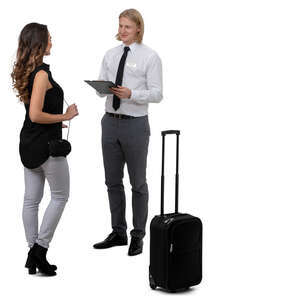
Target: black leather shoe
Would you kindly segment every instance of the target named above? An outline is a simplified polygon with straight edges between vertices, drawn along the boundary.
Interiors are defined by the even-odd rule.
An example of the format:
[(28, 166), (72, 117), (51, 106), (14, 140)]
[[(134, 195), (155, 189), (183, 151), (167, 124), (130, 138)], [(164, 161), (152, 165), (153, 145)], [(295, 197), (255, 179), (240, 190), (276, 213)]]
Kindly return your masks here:
[(139, 254), (142, 253), (143, 249), (143, 242), (142, 238), (134, 237), (132, 237), (128, 253), (129, 256), (134, 256)]
[(95, 244), (92, 246), (96, 249), (104, 249), (116, 246), (120, 246), (127, 245), (128, 243), (127, 237), (125, 234), (124, 236), (119, 234), (115, 232), (113, 232), (103, 241)]

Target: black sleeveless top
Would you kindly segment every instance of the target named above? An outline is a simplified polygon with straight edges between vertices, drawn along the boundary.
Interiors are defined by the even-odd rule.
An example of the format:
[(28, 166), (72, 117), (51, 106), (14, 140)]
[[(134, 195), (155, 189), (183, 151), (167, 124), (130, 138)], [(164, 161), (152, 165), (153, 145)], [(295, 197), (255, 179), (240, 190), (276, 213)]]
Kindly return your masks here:
[[(41, 124), (32, 122), (29, 117), (30, 99), (29, 104), (25, 104), (26, 113), (24, 122), (21, 130), (20, 137), (19, 151), (22, 163), (27, 168), (31, 169), (39, 167), (42, 164), (49, 158), (49, 150), (48, 141), (62, 138), (62, 122), (51, 124)], [(34, 79), (37, 72), (41, 70), (47, 72), (49, 81), (53, 87), (46, 91), (44, 101), (44, 105), (42, 111), (51, 114), (63, 114), (63, 101), (64, 97), (62, 88), (53, 80), (51, 73), (47, 64), (44, 63), (36, 68), (31, 74), (30, 73), (28, 86), (29, 94), (29, 99), (31, 96)]]

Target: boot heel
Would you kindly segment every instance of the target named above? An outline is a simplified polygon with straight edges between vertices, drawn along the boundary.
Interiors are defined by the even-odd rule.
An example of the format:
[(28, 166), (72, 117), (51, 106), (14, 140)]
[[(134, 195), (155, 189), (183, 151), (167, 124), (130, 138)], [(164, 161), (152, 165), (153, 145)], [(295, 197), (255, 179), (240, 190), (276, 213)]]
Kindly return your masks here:
[(32, 266), (28, 268), (28, 274), (32, 275), (36, 274), (36, 267), (34, 266)]
[(25, 268), (29, 269), (28, 270), (28, 274), (32, 275), (35, 274), (36, 274), (36, 265), (33, 261), (29, 253), (28, 256), (25, 266)]
[(36, 243), (35, 243), (32, 249), (32, 263), (33, 261), (35, 267), (38, 268), (39, 272), (42, 273), (47, 276), (55, 276), (56, 274), (55, 270), (54, 272), (54, 267), (57, 268), (54, 265), (52, 266), (49, 264), (46, 258), (46, 254), (48, 249), (41, 246)]
[(31, 261), (27, 261), (25, 265), (25, 268), (29, 269), (28, 270), (28, 274), (32, 275), (35, 274), (36, 274), (36, 264)]

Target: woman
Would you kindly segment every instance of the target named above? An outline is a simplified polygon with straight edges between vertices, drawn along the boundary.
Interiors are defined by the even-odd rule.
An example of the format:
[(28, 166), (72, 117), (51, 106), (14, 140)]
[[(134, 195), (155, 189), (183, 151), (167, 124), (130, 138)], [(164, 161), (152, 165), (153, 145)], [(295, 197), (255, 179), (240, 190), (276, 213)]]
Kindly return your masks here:
[[(20, 142), (19, 149), (21, 160), (24, 166), (25, 184), (25, 190), (23, 210), (22, 214), (26, 238), (30, 248), (25, 266), (30, 274), (35, 274), (37, 267), (41, 273), (50, 276), (56, 275), (56, 266), (48, 263), (46, 256), (48, 248), (69, 196), (69, 172), (66, 157), (49, 157), (49, 141), (62, 138), (62, 121), (70, 120), (79, 114), (75, 104), (69, 106), (65, 114), (63, 111), (63, 90), (53, 79), (48, 65), (43, 62), (43, 57), (50, 54), (50, 50), (52, 46), (51, 38), (46, 25), (35, 23), (29, 23), (23, 29), (19, 37), (19, 42), (16, 59), (12, 73), (13, 87), (17, 91), (17, 95), (24, 104), (26, 112), (25, 119), (20, 135)], [(38, 214), (39, 204), (43, 196), (45, 178), (49, 182), (51, 193), (51, 200), (46, 210), (39, 231), (38, 228)]]

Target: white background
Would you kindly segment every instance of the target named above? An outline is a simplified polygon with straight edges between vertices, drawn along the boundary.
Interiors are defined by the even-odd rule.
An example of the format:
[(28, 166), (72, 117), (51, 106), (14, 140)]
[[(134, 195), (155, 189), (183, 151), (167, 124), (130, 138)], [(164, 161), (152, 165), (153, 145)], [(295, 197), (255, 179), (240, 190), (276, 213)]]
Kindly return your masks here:
[[(300, 13), (297, 1), (236, 1), (118, 1), (27, 1), (10, 1), (1, 4), (1, 57), (1, 125), (1, 202), (0, 217), (1, 239), (0, 271), (1, 299), (129, 299), (173, 297), (189, 297), (201, 299), (299, 299), (300, 252), (299, 233), (299, 190), (300, 170), (299, 115), (300, 45), (299, 41)], [(103, 251), (92, 250), (92, 244), (101, 240), (110, 232), (110, 217), (102, 164), (100, 120), (104, 111), (104, 103), (83, 80), (97, 78), (103, 55), (108, 49), (120, 44), (113, 36), (117, 33), (119, 12), (132, 7), (141, 11), (145, 21), (145, 33), (144, 42), (158, 52), (163, 62), (164, 98), (161, 103), (150, 105), (149, 113), (151, 132), (148, 161), (148, 181), (150, 191), (148, 233), (150, 220), (160, 210), (161, 130), (180, 129), (180, 210), (200, 217), (204, 223), (203, 282), (188, 292), (174, 295), (150, 289), (148, 285), (149, 233), (145, 239), (144, 254), (136, 257), (127, 257), (127, 246)], [(18, 139), (24, 116), (24, 109), (12, 92), (10, 74), (16, 51), (18, 36), (23, 26), (31, 22), (47, 24), (53, 40), (52, 55), (45, 60), (51, 67), (53, 77), (64, 89), (67, 100), (77, 103), (81, 115), (73, 120), (70, 134), (73, 150), (68, 159), (71, 173), (71, 195), (49, 251), (49, 261), (58, 264), (58, 276), (50, 278), (27, 275), (24, 266), (27, 250), (21, 216), (24, 186), (23, 171), (18, 152)], [(166, 211), (173, 210), (174, 187), (174, 135), (167, 138)], [(132, 230), (130, 188), (126, 172), (127, 210), (128, 227)], [(41, 208), (42, 214), (50, 198), (47, 185)]]

